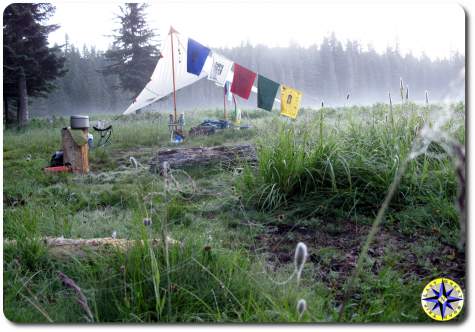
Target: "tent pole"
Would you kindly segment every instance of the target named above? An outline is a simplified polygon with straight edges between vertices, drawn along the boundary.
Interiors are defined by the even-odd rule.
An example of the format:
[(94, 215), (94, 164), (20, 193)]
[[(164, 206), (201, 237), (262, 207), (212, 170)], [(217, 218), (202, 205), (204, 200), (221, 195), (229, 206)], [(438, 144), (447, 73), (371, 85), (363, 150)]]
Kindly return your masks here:
[(227, 93), (226, 82), (225, 85), (223, 89), (224, 95), (223, 99), (224, 109), (224, 120), (227, 120), (226, 105), (226, 91)]
[(172, 56), (172, 67), (173, 87), (173, 91), (174, 111), (174, 122), (177, 123), (177, 118), (176, 101), (176, 97), (175, 78), (174, 57), (174, 49), (173, 38), (173, 34), (175, 31), (171, 25), (170, 30), (170, 32), (169, 32), (171, 40)]

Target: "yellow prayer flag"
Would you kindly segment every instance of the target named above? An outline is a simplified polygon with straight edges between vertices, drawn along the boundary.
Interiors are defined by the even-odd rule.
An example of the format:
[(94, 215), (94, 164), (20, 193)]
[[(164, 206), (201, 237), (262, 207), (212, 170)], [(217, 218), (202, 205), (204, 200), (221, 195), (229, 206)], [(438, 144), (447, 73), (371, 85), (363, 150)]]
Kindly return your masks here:
[(297, 90), (284, 85), (281, 85), (281, 115), (283, 115), (295, 119), (297, 116), (300, 106), (302, 94), (301, 92)]

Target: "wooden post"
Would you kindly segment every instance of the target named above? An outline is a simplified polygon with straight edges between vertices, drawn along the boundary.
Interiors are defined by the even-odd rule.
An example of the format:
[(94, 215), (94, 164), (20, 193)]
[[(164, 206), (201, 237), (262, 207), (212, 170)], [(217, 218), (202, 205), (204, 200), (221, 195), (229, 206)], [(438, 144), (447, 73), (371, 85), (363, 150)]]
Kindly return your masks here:
[(73, 137), (71, 133), (72, 128), (63, 128), (61, 132), (62, 136), (63, 157), (65, 165), (69, 165), (74, 173), (78, 173), (85, 174), (89, 172), (88, 151), (88, 146), (87, 142), (88, 138), (88, 129), (77, 130), (80, 134), (83, 142), (76, 142)]
[(170, 27), (170, 31), (169, 32), (171, 40), (172, 58), (172, 68), (173, 88), (173, 92), (174, 112), (174, 122), (177, 123), (177, 119), (176, 102), (176, 97), (175, 78), (174, 58), (174, 53), (173, 34), (177, 31), (172, 28), (174, 27)]

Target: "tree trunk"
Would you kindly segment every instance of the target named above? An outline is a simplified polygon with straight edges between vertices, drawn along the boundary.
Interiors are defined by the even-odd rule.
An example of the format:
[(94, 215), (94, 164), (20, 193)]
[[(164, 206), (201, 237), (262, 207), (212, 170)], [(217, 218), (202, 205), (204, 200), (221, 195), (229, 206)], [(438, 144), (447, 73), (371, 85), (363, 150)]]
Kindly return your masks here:
[(25, 74), (23, 68), (20, 68), (18, 87), (19, 96), (17, 114), (18, 127), (20, 128), (24, 126), (28, 123), (29, 119), (28, 104), (27, 87)]
[(9, 121), (9, 116), (8, 111), (9, 113), (8, 104), (8, 99), (5, 95), (4, 98), (4, 126), (6, 127), (8, 125)]

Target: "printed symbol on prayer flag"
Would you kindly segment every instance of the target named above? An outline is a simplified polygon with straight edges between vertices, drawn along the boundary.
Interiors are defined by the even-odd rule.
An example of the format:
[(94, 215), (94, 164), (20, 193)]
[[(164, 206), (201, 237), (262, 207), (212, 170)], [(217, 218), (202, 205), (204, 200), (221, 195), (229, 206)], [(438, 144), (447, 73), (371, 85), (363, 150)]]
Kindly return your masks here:
[(287, 102), (287, 104), (291, 104), (292, 100), (292, 95), (288, 95), (287, 98), (286, 104)]
[(217, 75), (221, 75), (224, 68), (224, 65), (221, 63), (215, 63), (215, 70)]

